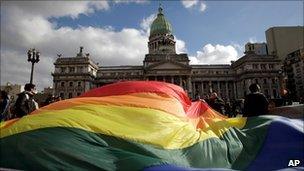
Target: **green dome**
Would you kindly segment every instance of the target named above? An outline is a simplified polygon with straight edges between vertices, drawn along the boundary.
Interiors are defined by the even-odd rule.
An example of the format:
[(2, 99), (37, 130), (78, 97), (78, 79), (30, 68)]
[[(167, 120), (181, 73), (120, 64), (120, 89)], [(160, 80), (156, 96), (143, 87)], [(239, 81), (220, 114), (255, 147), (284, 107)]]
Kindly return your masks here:
[(156, 19), (153, 22), (151, 26), (150, 32), (150, 36), (158, 34), (163, 34), (170, 33), (171, 35), (172, 31), (172, 28), (170, 23), (169, 22), (164, 16), (162, 12), (162, 8), (160, 6), (159, 11), (159, 12)]

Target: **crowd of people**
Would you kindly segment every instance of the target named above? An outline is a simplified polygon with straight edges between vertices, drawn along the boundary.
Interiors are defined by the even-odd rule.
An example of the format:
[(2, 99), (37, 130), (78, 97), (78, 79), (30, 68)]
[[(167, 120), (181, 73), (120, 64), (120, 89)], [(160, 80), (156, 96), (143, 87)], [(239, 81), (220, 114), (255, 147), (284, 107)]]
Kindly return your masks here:
[(36, 89), (36, 85), (32, 84), (29, 83), (24, 86), (24, 91), (18, 94), (17, 96), (18, 96), (15, 102), (12, 102), (9, 97), (6, 91), (1, 91), (0, 106), (1, 106), (0, 110), (1, 114), (1, 121), (3, 120), (7, 120), (15, 118), (19, 118), (24, 116), (39, 108), (38, 104), (33, 97), (37, 93)]
[[(205, 102), (212, 108), (218, 112), (225, 115), (229, 117), (235, 117), (239, 115), (246, 117), (262, 115), (267, 114), (269, 107), (274, 106), (273, 104), (268, 101), (264, 94), (260, 93), (260, 86), (257, 84), (251, 84), (249, 87), (250, 93), (243, 99), (236, 100), (230, 101), (225, 101), (221, 98), (220, 98), (216, 92), (213, 92), (209, 95), (203, 99), (199, 98), (195, 100), (201, 100)], [(11, 101), (6, 91), (1, 91), (0, 98), (0, 121), (7, 120), (24, 116), (39, 108), (38, 103), (35, 101), (34, 96), (37, 93), (35, 85), (29, 83), (24, 86), (24, 91), (19, 94), (17, 100), (14, 102)], [(61, 98), (50, 94), (46, 99), (40, 106), (44, 106), (57, 101), (61, 100)]]
[(244, 117), (249, 117), (253, 116), (264, 115), (268, 113), (269, 103), (269, 102), (265, 96), (265, 95), (260, 92), (260, 86), (257, 84), (251, 84), (249, 87), (250, 93), (244, 99), (229, 101), (225, 101), (218, 96), (216, 92), (212, 92), (210, 95), (203, 99), (200, 99), (205, 102), (212, 108), (218, 112), (225, 115), (229, 117), (236, 117), (237, 115), (241, 115)]
[(41, 107), (57, 101), (58, 101), (62, 100), (60, 96), (49, 95), (46, 99), (45, 101), (41, 102), (38, 104), (34, 98), (34, 97), (37, 93), (36, 86), (33, 84), (29, 83), (24, 85), (24, 91), (18, 94), (17, 93), (17, 98), (15, 101), (11, 98), (9, 96), (7, 92), (3, 90), (1, 90), (0, 99), (0, 121), (5, 121), (10, 119), (19, 118), (24, 116), (39, 108), (39, 106)]
[(207, 103), (210, 107), (220, 113), (225, 115), (229, 117), (235, 117), (239, 114), (242, 114), (244, 103), (244, 101), (242, 100), (234, 100), (230, 102), (231, 101), (226, 101), (219, 97), (217, 93), (215, 91), (211, 93), (204, 98), (199, 100), (201, 100)]

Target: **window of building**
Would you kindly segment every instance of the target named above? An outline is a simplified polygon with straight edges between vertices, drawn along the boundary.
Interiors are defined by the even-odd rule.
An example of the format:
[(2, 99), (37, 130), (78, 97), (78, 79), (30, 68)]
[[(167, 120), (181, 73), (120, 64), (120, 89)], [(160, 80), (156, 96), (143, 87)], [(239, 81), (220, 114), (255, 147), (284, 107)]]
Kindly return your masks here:
[(75, 68), (73, 67), (69, 67), (69, 71), (70, 73), (74, 73), (75, 72)]
[(83, 68), (84, 67), (81, 66), (77, 67), (77, 72), (79, 72), (79, 73), (83, 72)]
[(264, 78), (263, 80), (264, 84), (267, 84), (267, 79)]
[(69, 82), (69, 86), (72, 87), (73, 86), (73, 82)]
[(194, 86), (196, 91), (197, 90), (199, 89), (199, 85), (197, 83), (193, 85), (196, 85)]
[(258, 79), (255, 79), (255, 83), (259, 84), (259, 83)]
[(258, 69), (258, 65), (257, 64), (253, 64), (253, 69)]
[(62, 92), (58, 95), (63, 99), (64, 99), (64, 93)]
[(72, 93), (69, 93), (68, 96), (70, 98), (72, 98), (73, 97)]
[(66, 67), (61, 67), (61, 73), (65, 73), (66, 71)]
[(79, 88), (81, 86), (81, 82), (79, 80), (78, 85)]
[(265, 64), (261, 64), (261, 68), (262, 70), (266, 70), (266, 65)]
[(80, 96), (82, 94), (79, 92), (78, 91), (77, 96)]
[(274, 65), (273, 64), (269, 64), (269, 69), (273, 69), (274, 67)]
[(65, 86), (65, 82), (61, 82), (61, 87), (64, 87)]
[(270, 79), (272, 80), (272, 84), (275, 84), (275, 79), (273, 78), (274, 79)]

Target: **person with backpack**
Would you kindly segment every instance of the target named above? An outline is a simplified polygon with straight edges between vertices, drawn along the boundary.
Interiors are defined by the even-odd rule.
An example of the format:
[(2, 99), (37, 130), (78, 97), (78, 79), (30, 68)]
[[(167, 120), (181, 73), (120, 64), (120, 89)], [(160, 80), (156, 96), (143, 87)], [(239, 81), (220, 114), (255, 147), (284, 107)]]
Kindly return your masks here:
[(24, 90), (26, 90), (19, 94), (18, 95), (16, 102), (14, 106), (14, 117), (22, 117), (26, 115), (39, 108), (38, 105), (38, 103), (34, 100), (33, 96), (37, 93), (36, 88), (34, 84), (29, 83), (25, 85)]

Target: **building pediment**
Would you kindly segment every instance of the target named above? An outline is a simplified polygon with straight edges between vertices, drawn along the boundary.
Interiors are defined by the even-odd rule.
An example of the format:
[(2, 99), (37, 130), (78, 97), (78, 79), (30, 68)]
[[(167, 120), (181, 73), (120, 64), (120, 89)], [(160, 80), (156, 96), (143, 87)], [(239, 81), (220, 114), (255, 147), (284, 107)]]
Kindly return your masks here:
[(147, 69), (152, 70), (174, 70), (187, 69), (191, 69), (191, 67), (187, 65), (181, 63), (170, 61), (165, 61), (161, 62), (148, 66)]

